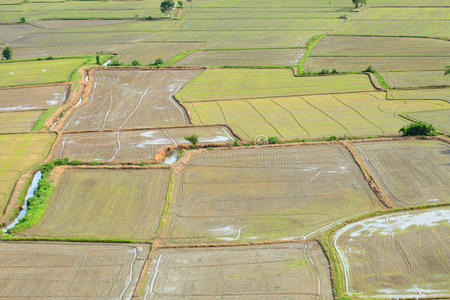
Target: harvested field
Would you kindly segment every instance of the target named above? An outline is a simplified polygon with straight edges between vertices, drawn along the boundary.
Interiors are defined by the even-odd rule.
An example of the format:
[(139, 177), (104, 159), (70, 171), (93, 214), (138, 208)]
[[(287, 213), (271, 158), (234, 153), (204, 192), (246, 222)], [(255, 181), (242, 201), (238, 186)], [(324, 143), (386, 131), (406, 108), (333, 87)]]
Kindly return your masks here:
[(246, 31), (242, 30), (218, 31), (201, 31), (193, 30), (189, 31), (185, 30), (183, 31), (170, 31), (162, 33), (153, 32), (148, 34), (144, 41), (149, 42), (165, 42), (169, 41), (184, 42), (206, 42), (205, 48), (248, 48), (249, 46), (261, 48), (268, 47), (300, 47), (305, 45), (313, 36), (325, 33), (324, 31)]
[(44, 112), (41, 110), (34, 110), (32, 111), (10, 112), (0, 112), (0, 133), (22, 133), (31, 131), (31, 130), (36, 122), (42, 114)]
[(173, 242), (230, 242), (264, 240), (285, 240), (308, 237), (334, 223), (346, 218), (377, 209), (381, 207), (359, 169), (348, 152), (341, 145), (322, 145), (318, 146), (301, 146), (222, 150), (205, 152), (192, 158), (175, 177), (173, 198), (168, 220), (163, 229), (163, 238)]
[(46, 60), (38, 61), (16, 62), (0, 63), (0, 73), (5, 75), (0, 78), (0, 86), (26, 85), (37, 84), (60, 82), (68, 81), (72, 72), (82, 66), (86, 59), (82, 58), (70, 59)]
[(112, 25), (133, 22), (129, 20), (107, 20), (95, 19), (93, 20), (38, 20), (32, 23), (35, 26), (45, 29), (51, 29), (49, 30), (56, 29), (71, 28), (88, 27), (93, 30), (98, 27), (110, 26)]
[(450, 89), (428, 89), (406, 90), (391, 90), (387, 93), (390, 99), (406, 100), (415, 100), (419, 99), (428, 100), (430, 99), (435, 100), (444, 100), (450, 102)]
[(331, 135), (338, 136), (359, 136), (393, 134), (397, 134), (399, 129), (410, 122), (398, 116), (401, 113), (433, 110), (450, 109), (450, 105), (443, 101), (428, 100), (408, 101), (386, 101), (384, 92), (372, 92), (370, 93), (358, 93), (338, 94), (260, 99), (200, 102), (187, 103), (185, 105), (192, 115), (194, 123), (203, 125), (218, 124), (228, 124), (240, 136), (246, 139), (253, 139), (258, 136), (276, 136), (284, 140), (299, 138), (320, 138)]
[(146, 287), (142, 296), (146, 299), (179, 299), (183, 298), (208, 299), (221, 299), (225, 298), (240, 299), (332, 299), (332, 293), (331, 282), (329, 276), (328, 263), (319, 245), (315, 242), (303, 242), (265, 245), (257, 246), (243, 246), (212, 248), (193, 248), (159, 249), (152, 254), (152, 259), (146, 275)]
[(169, 171), (165, 169), (149, 169), (137, 170), (115, 169), (69, 169), (64, 171), (57, 183), (50, 201), (43, 215), (36, 225), (20, 233), (19, 236), (48, 237), (61, 237), (84, 238), (150, 240), (155, 235), (163, 209), (169, 181)]
[(426, 141), (416, 140), (414, 141), (380, 142), (366, 143), (358, 143), (354, 144), (361, 158), (375, 179), (393, 202), (399, 206), (413, 206), (417, 205), (450, 202), (450, 187), (448, 183), (450, 180), (450, 149), (449, 144), (438, 141)]
[(68, 89), (68, 85), (48, 85), (50, 86), (31, 87), (4, 89), (0, 89), (0, 112), (9, 111), (17, 111), (41, 109), (45, 109), (63, 104), (65, 102)]
[(385, 79), (389, 87), (394, 88), (402, 88), (425, 87), (446, 87), (450, 86), (450, 76), (446, 76), (443, 71), (423, 71), (419, 72), (386, 72), (380, 73)]
[(423, 37), (427, 36), (432, 37), (450, 37), (450, 21), (448, 20), (443, 21), (437, 20), (351, 20), (333, 32), (335, 34), (358, 35), (375, 35), (398, 36), (411, 36), (415, 37), (419, 36)]
[(423, 8), (411, 7), (379, 7), (367, 9), (364, 10), (360, 13), (354, 15), (353, 19), (376, 20), (392, 20), (390, 19), (399, 20), (414, 20), (412, 19), (425, 20), (427, 19), (432, 20), (450, 20), (450, 7), (427, 7)]
[(0, 44), (4, 44), (8, 43), (12, 40), (16, 40), (18, 36), (22, 36), (33, 32), (37, 32), (40, 30), (39, 29), (28, 24), (12, 24), (10, 25), (0, 25)]
[(130, 63), (134, 60), (136, 60), (142, 64), (146, 64), (153, 63), (158, 57), (166, 61), (182, 52), (193, 49), (203, 48), (204, 43), (190, 42), (156, 42), (154, 43), (137, 43), (123, 50), (119, 51), (120, 55), (119, 60), (124, 63)]
[(450, 54), (448, 50), (450, 45), (449, 41), (425, 38), (399, 37), (386, 37), (340, 36), (327, 36), (319, 41), (314, 47), (311, 53), (312, 56), (329, 55), (344, 55), (348, 56), (371, 55), (379, 56), (402, 55), (427, 55), (442, 56)]
[(319, 72), (323, 69), (335, 69), (340, 72), (343, 71), (364, 71), (370, 64), (376, 71), (416, 71), (439, 70), (443, 74), (445, 67), (450, 61), (450, 57), (314, 57), (308, 57), (304, 65), (305, 70), (311, 72)]
[(287, 96), (329, 93), (361, 91), (369, 91), (374, 89), (367, 75), (313, 76), (315, 77), (294, 77), (292, 70), (266, 69), (208, 69), (202, 74), (187, 84), (181, 91), (177, 93), (177, 97), (182, 102), (208, 101), (221, 100), (232, 100), (254, 98), (268, 97)]
[(336, 232), (334, 244), (344, 265), (346, 291), (347, 295), (365, 298), (403, 298), (450, 297), (449, 269), (450, 265), (450, 250), (447, 246), (450, 233), (450, 208), (445, 207), (436, 209), (396, 213), (376, 217), (350, 224)]
[(152, 160), (158, 149), (172, 145), (185, 144), (190, 143), (183, 138), (196, 133), (199, 138), (199, 143), (232, 143), (233, 137), (229, 130), (224, 127), (215, 126), (213, 127), (197, 127), (175, 128), (123, 131), (109, 132), (96, 132), (67, 134), (63, 134), (56, 147), (53, 153), (53, 158), (57, 158), (68, 157), (68, 158), (86, 161), (147, 161)]
[(0, 259), (2, 266), (0, 273), (0, 281), (2, 281), (2, 289), (0, 289), (0, 297), (11, 298), (60, 298), (72, 299), (77, 298), (118, 299), (124, 297), (131, 297), (135, 288), (149, 249), (149, 245), (133, 245), (74, 243), (21, 242), (1, 242), (0, 247)]
[(450, 110), (440, 110), (438, 111), (427, 111), (411, 113), (408, 113), (407, 116), (412, 118), (416, 120), (419, 120), (425, 122), (429, 124), (433, 124), (436, 128), (440, 130), (450, 134)]
[(265, 65), (269, 66), (276, 65), (297, 65), (300, 59), (305, 53), (307, 49), (267, 49), (265, 50), (228, 50), (206, 51), (198, 51), (176, 62), (175, 65), (180, 66), (225, 66), (229, 65), (240, 66)]
[(127, 71), (99, 70), (94, 73), (94, 83), (89, 96), (89, 102), (73, 111), (61, 129), (66, 131), (115, 129), (140, 128), (189, 124), (189, 120), (184, 110), (172, 96), (189, 81), (203, 72), (202, 70), (167, 70)]
[(6, 135), (0, 135), (0, 212), (3, 212), (10, 197), (10, 195), (17, 180), (28, 170), (35, 166), (47, 156), (55, 138), (55, 134), (10, 134)]

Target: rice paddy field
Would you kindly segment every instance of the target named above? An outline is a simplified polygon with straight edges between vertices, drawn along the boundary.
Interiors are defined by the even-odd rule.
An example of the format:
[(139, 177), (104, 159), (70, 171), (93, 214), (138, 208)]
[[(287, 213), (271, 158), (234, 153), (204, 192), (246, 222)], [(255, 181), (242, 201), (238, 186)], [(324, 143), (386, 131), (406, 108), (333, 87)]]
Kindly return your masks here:
[(389, 299), (393, 297), (404, 298), (442, 297), (446, 298), (450, 296), (448, 271), (449, 257), (447, 243), (450, 230), (449, 221), (450, 210), (446, 207), (429, 210), (397, 213), (371, 218), (347, 225), (337, 232), (334, 239), (335, 245), (344, 266), (346, 291), (348, 295), (360, 298), (366, 298)]
[(169, 180), (169, 173), (167, 169), (144, 169), (140, 170), (134, 169), (69, 169), (63, 171), (58, 180), (52, 197), (42, 217), (36, 225), (31, 228), (20, 233), (21, 236), (59, 237), (146, 240), (152, 239), (156, 233), (163, 208)]
[(422, 205), (432, 203), (444, 203), (449, 202), (450, 189), (448, 183), (450, 176), (449, 165), (450, 161), (448, 144), (438, 141), (417, 141), (382, 142), (372, 143), (358, 143), (354, 144), (364, 163), (388, 195), (390, 199), (400, 206), (409, 206)]
[(200, 125), (221, 124), (227, 124), (236, 131), (238, 135), (246, 139), (251, 140), (261, 135), (266, 137), (275, 136), (285, 140), (320, 138), (328, 136), (362, 136), (396, 134), (400, 128), (410, 122), (398, 114), (430, 110), (440, 111), (450, 108), (448, 102), (435, 100), (399, 101), (389, 101), (385, 99), (385, 94), (380, 92), (371, 92), (369, 93), (352, 93), (289, 97), (273, 97), (261, 99), (196, 102), (185, 104), (192, 117), (193, 122)]
[(243, 99), (303, 95), (325, 94), (364, 91), (370, 91), (375, 89), (369, 80), (368, 75), (351, 75), (333, 76), (295, 77), (291, 70), (251, 69), (208, 69), (200, 76), (189, 82), (176, 96), (181, 102), (186, 103), (200, 101), (204, 102), (209, 101), (236, 100)]
[(281, 298), (286, 299), (331, 299), (332, 293), (327, 263), (319, 244), (310, 242), (302, 242), (245, 247), (187, 248), (163, 249), (154, 252), (146, 274), (146, 284), (141, 293), (144, 299), (170, 299), (207, 297), (214, 299), (231, 294), (236, 298), (257, 299)]
[(48, 60), (25, 62), (8, 62), (0, 63), (0, 73), (4, 74), (0, 79), (0, 86), (6, 86), (25, 85), (49, 83), (62, 82), (69, 81), (71, 73), (81, 67), (86, 60), (85, 58), (79, 58), (77, 59), (68, 59)]
[(183, 108), (176, 101), (172, 96), (188, 82), (203, 72), (200, 70), (178, 71), (174, 70), (162, 71), (119, 71), (108, 70), (94, 72), (93, 85), (87, 102), (72, 113), (61, 128), (65, 131), (94, 130), (140, 128), (189, 124), (188, 118)]
[(130, 297), (133, 293), (149, 249), (148, 245), (143, 245), (72, 243), (28, 242), (0, 242), (0, 258), (2, 265), (0, 297), (26, 298), (31, 297), (53, 298), (57, 297), (68, 298), (113, 298)]
[(0, 211), (4, 211), (16, 182), (24, 173), (38, 164), (46, 157), (55, 138), (55, 134), (10, 134), (6, 135), (0, 135)]
[(339, 145), (323, 145), (291, 147), (244, 149), (212, 151), (197, 155), (190, 160), (174, 180), (173, 206), (169, 213), (168, 222), (163, 231), (163, 238), (175, 243), (212, 241), (221, 242), (284, 240), (306, 238), (349, 217), (380, 208), (380, 205), (359, 169), (345, 149)]
[[(448, 248), (450, 177), (450, 75), (444, 75), (450, 65), (450, 2), (439, 0), (370, 0), (357, 10), (351, 0), (182, 0), (166, 14), (160, 13), (161, 0), (91, 1), (49, 0), (0, 0), (0, 48), (11, 48), (13, 59), (0, 58), (0, 298), (159, 299), (241, 300), (278, 299), (449, 299), (450, 254)], [(402, 136), (405, 126), (421, 129), (419, 121), (434, 125), (437, 130), (424, 136)]]
[(169, 146), (175, 147), (182, 144), (190, 144), (184, 137), (195, 133), (199, 138), (199, 144), (231, 144), (235, 138), (232, 133), (226, 127), (220, 126), (196, 127), (189, 127), (184, 127), (160, 129), (138, 130), (107, 132), (88, 132), (63, 134), (57, 143), (52, 155), (53, 159), (68, 157), (73, 160), (92, 161), (121, 162), (131, 161), (135, 162), (152, 161), (157, 152)]

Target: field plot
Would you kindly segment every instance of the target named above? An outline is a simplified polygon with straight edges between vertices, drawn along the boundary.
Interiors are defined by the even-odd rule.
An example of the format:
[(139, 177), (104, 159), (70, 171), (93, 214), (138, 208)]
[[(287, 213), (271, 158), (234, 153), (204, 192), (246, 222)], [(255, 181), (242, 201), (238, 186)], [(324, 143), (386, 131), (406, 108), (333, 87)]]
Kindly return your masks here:
[(227, 124), (235, 130), (239, 136), (250, 140), (261, 135), (268, 137), (275, 136), (284, 139), (307, 138), (319, 138), (332, 135), (337, 136), (359, 136), (393, 134), (397, 134), (399, 129), (410, 122), (398, 116), (399, 113), (433, 110), (450, 109), (448, 102), (432, 100), (404, 101), (385, 101), (385, 93), (377, 92), (370, 93), (358, 93), (319, 95), (311, 96), (240, 100), (185, 103), (185, 105), (192, 115), (194, 123), (207, 125), (216, 124)]
[(41, 109), (45, 109), (63, 104), (65, 102), (68, 89), (68, 85), (48, 85), (50, 86), (30, 87), (7, 89), (0, 89), (0, 112), (9, 111), (17, 111)]
[(374, 8), (366, 9), (359, 13), (354, 15), (352, 19), (377, 20), (388, 20), (392, 19), (397, 20), (401, 19), (406, 20), (410, 20), (414, 19), (425, 20), (427, 19), (432, 20), (450, 20), (450, 7), (439, 7), (423, 8), (409, 7), (391, 8), (378, 7)]
[(53, 154), (53, 158), (59, 158), (66, 157), (79, 160), (88, 161), (147, 161), (152, 160), (158, 149), (171, 145), (185, 144), (190, 143), (183, 138), (196, 133), (199, 138), (199, 143), (231, 143), (234, 138), (226, 127), (213, 126), (211, 127), (196, 127), (157, 129), (151, 130), (141, 130), (106, 132), (93, 132), (69, 134), (63, 134), (56, 147)]
[(35, 226), (18, 234), (22, 236), (57, 237), (72, 237), (103, 238), (145, 240), (153, 238), (158, 226), (165, 200), (169, 179), (169, 173), (167, 169), (126, 170), (122, 169), (70, 169), (64, 171), (55, 188), (51, 199), (42, 217)]
[(400, 206), (410, 206), (434, 203), (444, 203), (450, 201), (450, 187), (448, 183), (450, 179), (450, 164), (449, 145), (443, 142), (435, 141), (417, 141), (380, 142), (366, 143), (355, 143), (354, 145), (359, 153), (361, 158), (373, 175), (375, 179), (381, 186), (392, 200)]
[(315, 242), (276, 244), (256, 246), (209, 248), (194, 248), (160, 249), (155, 252), (147, 274), (147, 285), (143, 295), (145, 299), (179, 299), (183, 298), (208, 299), (222, 299), (226, 298), (239, 299), (332, 299), (332, 291), (327, 261), (319, 245)]
[(5, 75), (0, 78), (0, 86), (25, 85), (59, 82), (69, 81), (71, 72), (81, 67), (86, 60), (83, 57), (78, 59), (68, 59), (48, 60), (36, 61), (20, 62), (0, 63), (0, 73)]
[(380, 73), (385, 79), (389, 87), (394, 88), (401, 88), (424, 87), (446, 87), (450, 86), (450, 77), (445, 75), (443, 71), (424, 71), (420, 72), (386, 72)]
[(311, 236), (318, 230), (346, 218), (380, 208), (376, 198), (350, 155), (341, 145), (321, 145), (319, 146), (307, 146), (247, 149), (239, 149), (205, 152), (194, 157), (174, 179), (173, 206), (169, 213), (169, 217), (164, 229), (164, 238), (174, 242), (187, 242), (216, 241), (221, 242), (292, 239)]
[(424, 38), (402, 37), (384, 37), (340, 36), (327, 36), (319, 41), (314, 47), (311, 52), (311, 56), (330, 55), (345, 55), (349, 56), (370, 55), (380, 56), (401, 55), (429, 55), (440, 56), (449, 55), (449, 50), (450, 42), (442, 40)]
[(430, 99), (435, 100), (441, 100), (450, 101), (450, 89), (428, 89), (406, 90), (391, 90), (387, 93), (390, 99), (406, 100), (415, 100), (419, 99), (428, 100)]
[(305, 53), (307, 49), (267, 49), (265, 50), (228, 50), (206, 51), (198, 51), (185, 57), (174, 64), (178, 66), (221, 66), (232, 65), (236, 66), (255, 65), (297, 65), (300, 59)]
[(427, 111), (411, 113), (408, 113), (407, 116), (412, 118), (416, 120), (419, 120), (425, 122), (429, 124), (432, 124), (438, 129), (445, 132), (450, 133), (450, 110), (440, 110), (438, 111)]
[(9, 134), (7, 135), (0, 135), (0, 211), (3, 212), (16, 181), (20, 178), (23, 173), (38, 163), (46, 157), (55, 138), (55, 134)]
[(88, 244), (72, 243), (1, 242), (0, 247), (0, 261), (2, 261), (2, 267), (0, 271), (0, 280), (2, 284), (0, 291), (0, 297), (27, 298), (61, 298), (72, 299), (76, 298), (119, 299), (123, 297), (131, 297), (136, 285), (146, 257), (149, 251), (149, 245)]
[(158, 42), (152, 43), (137, 43), (128, 47), (123, 50), (119, 50), (118, 53), (120, 53), (119, 60), (124, 63), (130, 63), (134, 60), (136, 60), (142, 64), (154, 63), (157, 58), (160, 58), (166, 61), (182, 52), (193, 49), (203, 48), (204, 43), (192, 42)]
[(439, 70), (443, 74), (445, 67), (450, 61), (450, 57), (315, 57), (309, 56), (304, 65), (305, 70), (311, 72), (318, 72), (324, 69), (329, 69), (330, 71), (334, 68), (338, 71), (364, 71), (370, 64), (376, 71), (411, 71), (434, 70)]
[(17, 133), (30, 132), (36, 122), (42, 114), (44, 112), (41, 110), (34, 110), (32, 111), (10, 112), (0, 112), (0, 133)]
[(439, 20), (351, 20), (351, 21), (343, 25), (333, 32), (335, 34), (360, 35), (374, 35), (397, 36), (412, 36), (449, 37), (450, 35), (450, 20), (443, 21)]
[(367, 91), (375, 90), (366, 75), (321, 76), (307, 77), (294, 77), (292, 70), (252, 69), (208, 69), (201, 75), (190, 82), (177, 94), (177, 98), (185, 102), (244, 99), (266, 97), (287, 96), (329, 93), (338, 92)]
[(364, 298), (403, 298), (450, 297), (450, 272), (450, 250), (447, 246), (449, 242), (448, 238), (450, 234), (450, 209), (445, 207), (438, 209), (398, 213), (371, 218), (348, 225), (338, 231), (334, 239), (334, 244), (344, 265), (346, 290), (348, 295)]
[(189, 81), (203, 72), (203, 70), (160, 70), (138, 71), (124, 71), (102, 70), (94, 72), (94, 84), (90, 94), (88, 103), (76, 109), (70, 116), (62, 128), (66, 131), (81, 130), (94, 130), (136, 128), (190, 124), (184, 109), (174, 100), (173, 95)]
[(15, 39), (19, 36), (25, 35), (33, 32), (37, 32), (41, 31), (39, 29), (28, 24), (16, 24), (12, 25), (0, 25), (0, 43), (5, 44), (5, 43), (9, 43), (10, 40), (14, 40)]
[(205, 48), (248, 48), (250, 44), (253, 47), (297, 47), (304, 46), (313, 36), (325, 33), (325, 31), (263, 31), (246, 31), (242, 30), (226, 31), (199, 31), (193, 30), (189, 31), (186, 30), (182, 31), (170, 31), (162, 33), (157, 32), (149, 33), (147, 37), (142, 41), (150, 42), (154, 41), (165, 42), (169, 41), (184, 42), (206, 42)]

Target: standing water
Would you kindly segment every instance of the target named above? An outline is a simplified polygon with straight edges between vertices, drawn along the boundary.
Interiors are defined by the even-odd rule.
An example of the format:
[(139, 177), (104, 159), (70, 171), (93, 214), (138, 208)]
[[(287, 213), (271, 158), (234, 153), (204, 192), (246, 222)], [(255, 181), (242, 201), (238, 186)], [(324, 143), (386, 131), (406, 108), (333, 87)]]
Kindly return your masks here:
[(178, 151), (173, 151), (175, 152), (171, 153), (167, 156), (165, 158), (163, 162), (165, 164), (170, 164), (168, 165), (175, 163), (177, 161), (178, 155)]
[(19, 214), (13, 222), (8, 226), (4, 229), (2, 231), (6, 234), (7, 230), (13, 228), (19, 221), (22, 218), (26, 215), (27, 211), (28, 203), (28, 199), (34, 196), (34, 194), (37, 188), (39, 182), (42, 177), (42, 173), (39, 171), (34, 174), (33, 179), (30, 186), (27, 191), (25, 198), (23, 207)]

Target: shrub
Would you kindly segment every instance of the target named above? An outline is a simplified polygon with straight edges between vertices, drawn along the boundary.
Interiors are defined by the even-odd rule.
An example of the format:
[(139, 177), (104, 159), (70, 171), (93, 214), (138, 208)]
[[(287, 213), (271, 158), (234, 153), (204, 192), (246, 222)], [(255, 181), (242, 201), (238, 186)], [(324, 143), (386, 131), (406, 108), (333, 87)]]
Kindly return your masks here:
[(198, 142), (198, 136), (194, 134), (193, 134), (189, 136), (185, 136), (184, 139), (190, 142), (192, 145), (197, 146)]
[(328, 136), (330, 137), (325, 137), (324, 140), (329, 141), (333, 141), (337, 140), (337, 137), (335, 136)]
[(130, 63), (134, 66), (138, 66), (141, 64), (136, 60), (134, 60)]
[(331, 73), (333, 74), (337, 74), (338, 73), (336, 69), (334, 68), (333, 68)]
[(115, 59), (111, 61), (109, 65), (110, 66), (119, 66), (122, 64), (117, 60)]
[(376, 72), (374, 68), (370, 65), (364, 70), (364, 72), (375, 73)]
[(238, 140), (237, 138), (233, 140), (233, 146), (238, 147), (236, 146), (240, 146), (240, 143), (239, 138)]
[(48, 60), (52, 60), (55, 59), (51, 56), (49, 56), (45, 59)]
[(153, 20), (152, 16), (147, 16), (149, 17), (144, 17), (144, 20)]
[(19, 21), (19, 23), (25, 23), (26, 21), (27, 20), (23, 17), (21, 17)]
[(7, 60), (11, 59), (12, 57), (12, 51), (10, 47), (6, 45), (3, 49), (2, 52), (2, 56)]
[(164, 63), (163, 59), (159, 58), (158, 58), (154, 61), (154, 65), (162, 65)]
[(432, 136), (436, 135), (436, 130), (432, 124), (428, 124), (421, 121), (417, 123), (412, 123), (406, 126), (403, 127), (398, 131), (401, 132), (403, 136), (416, 136), (421, 135), (428, 136)]
[(274, 136), (270, 136), (269, 138), (268, 136), (268, 143), (271, 144), (275, 144), (279, 143), (279, 141), (278, 137)]
[(328, 69), (323, 69), (318, 73), (321, 75), (328, 75), (330, 73)]
[(96, 55), (96, 64), (98, 65), (102, 64), (100, 62), (100, 56), (98, 55)]

